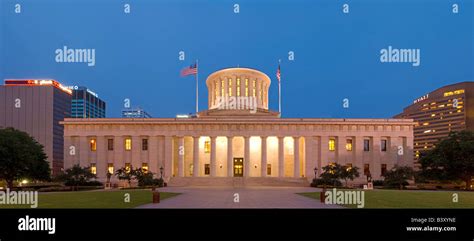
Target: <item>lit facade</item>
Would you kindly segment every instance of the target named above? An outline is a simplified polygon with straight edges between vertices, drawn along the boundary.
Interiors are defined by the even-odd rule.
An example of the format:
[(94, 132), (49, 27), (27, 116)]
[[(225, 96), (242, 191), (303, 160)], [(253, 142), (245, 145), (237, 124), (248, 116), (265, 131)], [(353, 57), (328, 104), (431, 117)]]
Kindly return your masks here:
[(432, 149), (440, 140), (447, 137), (450, 132), (466, 130), (474, 130), (474, 82), (463, 82), (442, 87), (419, 98), (413, 101), (413, 104), (405, 108), (403, 112), (394, 118), (407, 118), (415, 120), (414, 135), (414, 147), (415, 161), (417, 161), (420, 154), (424, 151)]
[[(229, 183), (237, 177), (244, 180), (289, 181), (302, 180), (306, 182), (314, 178), (314, 168), (318, 169), (333, 162), (360, 168), (361, 177), (354, 181), (362, 183), (367, 179), (364, 175), (370, 173), (374, 179), (382, 179), (381, 174), (395, 165), (413, 165), (413, 121), (402, 119), (332, 119), (310, 118), (280, 118), (277, 113), (268, 109), (268, 89), (270, 85), (270, 78), (262, 72), (246, 68), (229, 68), (211, 74), (206, 81), (209, 92), (208, 101), (209, 109), (198, 113), (197, 118), (161, 118), (139, 119), (120, 118), (114, 119), (66, 119), (63, 123), (65, 127), (65, 149), (75, 148), (75, 155), (65, 154), (66, 169), (77, 163), (83, 166), (94, 166), (99, 178), (105, 180), (106, 172), (128, 166), (145, 167), (160, 177), (160, 167), (163, 167), (165, 179), (172, 185), (180, 185), (191, 179), (194, 183), (199, 180), (211, 180), (215, 182)], [(226, 105), (234, 108), (220, 108), (216, 100), (228, 96), (233, 97), (252, 97), (256, 104), (256, 113), (244, 108), (237, 108), (237, 103)], [(242, 98), (242, 105), (249, 104)]]

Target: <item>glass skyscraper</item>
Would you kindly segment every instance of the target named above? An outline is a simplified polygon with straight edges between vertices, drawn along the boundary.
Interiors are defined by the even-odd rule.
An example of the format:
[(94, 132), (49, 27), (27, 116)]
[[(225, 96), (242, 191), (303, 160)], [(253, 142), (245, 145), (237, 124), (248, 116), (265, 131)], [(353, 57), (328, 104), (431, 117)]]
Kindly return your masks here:
[(105, 118), (106, 114), (106, 103), (98, 97), (96, 93), (85, 87), (74, 86), (70, 88), (73, 90), (72, 98), (71, 113), (71, 118)]

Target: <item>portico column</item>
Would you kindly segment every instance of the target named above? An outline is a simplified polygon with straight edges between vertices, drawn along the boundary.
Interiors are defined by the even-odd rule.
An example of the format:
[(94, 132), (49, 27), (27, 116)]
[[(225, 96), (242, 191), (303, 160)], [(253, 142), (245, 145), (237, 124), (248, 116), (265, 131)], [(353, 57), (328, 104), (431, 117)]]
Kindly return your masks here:
[(193, 136), (193, 177), (198, 177), (200, 173), (199, 172), (199, 136)]
[(278, 166), (279, 172), (279, 177), (284, 177), (284, 141), (284, 137), (282, 136), (278, 136), (278, 162), (279, 168)]
[(173, 161), (173, 155), (172, 151), (173, 143), (173, 137), (171, 136), (165, 136), (164, 139), (164, 174), (163, 174), (165, 178), (169, 178), (173, 176), (173, 165), (172, 167)]
[(295, 178), (299, 178), (300, 176), (300, 161), (299, 144), (299, 137), (293, 137), (294, 149), (294, 176)]
[(215, 177), (216, 175), (216, 136), (212, 136), (210, 137), (211, 143), (211, 147), (210, 164), (210, 175), (211, 177)]
[(245, 145), (244, 150), (244, 177), (248, 177), (249, 176), (250, 166), (250, 137), (248, 136), (244, 136), (244, 141)]
[(227, 176), (232, 178), (233, 174), (233, 138), (232, 136), (228, 136), (227, 139), (227, 166), (228, 170), (227, 171)]
[(180, 177), (184, 177), (184, 137), (182, 136), (178, 136), (178, 176)]
[(261, 139), (261, 177), (266, 177), (267, 175), (266, 169), (267, 167), (267, 138), (266, 136), (262, 136)]

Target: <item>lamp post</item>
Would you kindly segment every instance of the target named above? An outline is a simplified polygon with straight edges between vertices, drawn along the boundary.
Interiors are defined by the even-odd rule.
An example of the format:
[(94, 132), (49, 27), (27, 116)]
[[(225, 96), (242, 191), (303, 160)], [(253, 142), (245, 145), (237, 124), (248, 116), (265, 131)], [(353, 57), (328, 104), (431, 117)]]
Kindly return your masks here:
[(318, 169), (316, 166), (314, 169), (315, 179), (317, 179), (317, 173)]
[(160, 167), (160, 171), (161, 177), (159, 178), (163, 179), (163, 172), (164, 168), (162, 167)]

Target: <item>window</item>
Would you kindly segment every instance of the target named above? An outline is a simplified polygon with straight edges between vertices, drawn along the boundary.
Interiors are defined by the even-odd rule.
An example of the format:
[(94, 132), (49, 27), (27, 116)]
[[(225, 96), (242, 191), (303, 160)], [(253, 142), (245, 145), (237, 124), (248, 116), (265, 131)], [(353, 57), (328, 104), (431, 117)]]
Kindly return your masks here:
[(114, 174), (114, 167), (113, 163), (108, 163), (108, 171), (110, 174)]
[(142, 149), (143, 151), (147, 151), (148, 149), (148, 139), (142, 139)]
[(148, 164), (146, 163), (142, 163), (142, 169), (144, 173), (148, 173), (149, 168), (148, 170)]
[(364, 175), (367, 176), (370, 174), (370, 168), (369, 164), (364, 164)]
[(232, 79), (229, 78), (228, 81), (228, 87), (229, 85), (228, 90), (228, 96), (232, 96)]
[(96, 139), (91, 139), (90, 142), (90, 150), (92, 151), (96, 151), (97, 147)]
[(205, 173), (203, 174), (207, 175), (210, 175), (210, 164), (205, 164)]
[(96, 165), (95, 163), (92, 163), (90, 167), (90, 170), (92, 174), (96, 175), (97, 174), (97, 170)]
[(125, 169), (128, 174), (131, 170), (131, 164), (129, 163), (125, 163)]
[(381, 140), (381, 150), (382, 152), (386, 152), (387, 150), (387, 140)]
[(385, 176), (385, 175), (387, 171), (387, 164), (381, 164), (381, 175), (384, 176)]
[(267, 175), (269, 175), (270, 177), (271, 173), (271, 164), (267, 164)]
[(218, 86), (218, 81), (215, 81), (215, 88), (214, 86), (215, 90), (215, 97), (217, 97), (219, 93), (218, 90), (219, 89)]
[(225, 92), (224, 85), (224, 80), (221, 80), (221, 96), (224, 97), (225, 96), (224, 93)]
[(210, 153), (210, 141), (205, 141), (204, 144), (204, 152), (206, 153)]
[(236, 83), (237, 81), (236, 85), (237, 84), (236, 90), (237, 94), (237, 96), (240, 96), (240, 78), (237, 78)]
[(132, 142), (131, 138), (126, 138), (125, 141), (125, 150), (129, 151), (130, 149), (131, 151), (132, 146)]
[(107, 141), (108, 149), (109, 151), (113, 151), (114, 149), (114, 139), (108, 139)]
[(352, 151), (352, 139), (346, 139), (346, 150), (348, 151)]
[(368, 139), (364, 139), (364, 151), (370, 151), (370, 140)]
[(256, 80), (253, 80), (252, 88), (253, 86), (252, 91), (252, 96), (255, 97), (256, 97)]
[(329, 147), (329, 151), (335, 151), (335, 139), (329, 139), (329, 143), (328, 141)]

